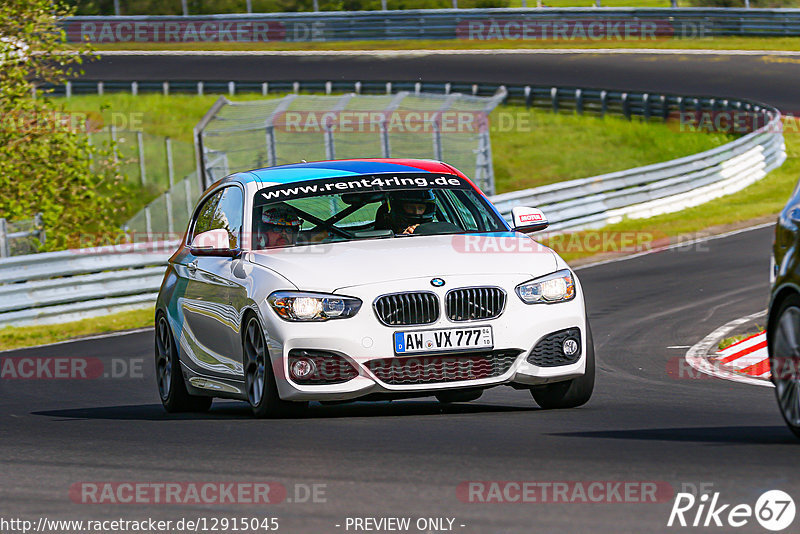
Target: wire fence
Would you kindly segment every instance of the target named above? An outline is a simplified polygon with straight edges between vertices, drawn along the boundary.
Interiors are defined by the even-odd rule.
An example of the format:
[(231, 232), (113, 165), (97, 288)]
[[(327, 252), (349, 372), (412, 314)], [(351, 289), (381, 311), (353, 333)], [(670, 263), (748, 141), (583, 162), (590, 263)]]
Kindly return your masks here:
[(114, 155), (120, 165), (121, 172), (131, 180), (143, 186), (146, 193), (158, 195), (163, 193), (174, 184), (176, 177), (182, 177), (194, 170), (194, 148), (191, 143), (141, 131), (119, 129), (112, 126), (89, 133), (91, 144), (115, 147)]
[(361, 95), (354, 92), (336, 96), (320, 96), (291, 94), (279, 99), (241, 102), (232, 102), (223, 97), (218, 100), (195, 129), (196, 153), (202, 156), (197, 170), (203, 177), (205, 186), (232, 172), (296, 162), (334, 159), (388, 157), (428, 158), (447, 161), (472, 176), (482, 189), (490, 194), (494, 192), (494, 181), (489, 134), (488, 114), (505, 98), (505, 89), (500, 89), (491, 97), (480, 97), (460, 93), (436, 94), (403, 91), (382, 95)]
[(9, 221), (4, 218), (0, 218), (0, 258), (6, 258), (12, 256), (31, 254), (38, 252), (40, 246), (44, 244), (46, 239), (46, 234), (43, 221), (42, 214), (38, 212), (33, 219), (17, 221)]

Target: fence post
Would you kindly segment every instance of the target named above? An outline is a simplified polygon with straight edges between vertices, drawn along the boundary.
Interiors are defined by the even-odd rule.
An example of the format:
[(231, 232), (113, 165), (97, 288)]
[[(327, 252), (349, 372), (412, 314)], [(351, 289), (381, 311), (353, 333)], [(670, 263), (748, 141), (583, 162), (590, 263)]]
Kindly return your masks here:
[(387, 158), (391, 158), (391, 150), (388, 130), (387, 125), (386, 117), (385, 116), (381, 118), (380, 127), (380, 133), (382, 153), (382, 157)]
[(181, 0), (181, 3), (183, 16), (188, 16), (188, 4), (187, 0)]
[(582, 90), (580, 89), (575, 89), (576, 110), (579, 115), (582, 115), (584, 110)]
[(44, 226), (43, 215), (41, 212), (35, 214), (34, 219), (34, 224), (38, 231), (37, 239), (39, 240), (41, 245), (44, 245), (46, 240), (46, 231)]
[(608, 102), (607, 101), (607, 91), (603, 90), (600, 92), (601, 108), (601, 117), (604, 117), (607, 111)]
[(262, 96), (267, 96), (269, 91), (269, 86), (268, 82), (263, 82), (261, 85), (262, 92)]
[(168, 81), (164, 81), (162, 84), (162, 91), (164, 96), (168, 96), (169, 94), (170, 86)]
[(132, 83), (131, 81), (131, 94), (134, 96), (138, 95), (138, 83), (137, 81), (133, 81)]
[(267, 167), (275, 166), (277, 161), (275, 136), (274, 131), (274, 126), (271, 125), (266, 127), (266, 137), (267, 159)]
[(236, 91), (235, 82), (233, 81), (229, 81), (228, 84), (228, 92), (230, 96), (234, 96)]
[(148, 242), (152, 237), (152, 222), (151, 218), (150, 205), (146, 205), (145, 208), (145, 228)]
[(166, 155), (167, 161), (168, 179), (169, 187), (172, 188), (174, 184), (174, 169), (173, 162), (172, 141), (170, 137), (166, 137), (165, 140)]
[(333, 134), (331, 126), (326, 123), (325, 128), (324, 138), (326, 155), (326, 159), (331, 160), (335, 159), (335, 148)]
[(203, 96), (204, 92), (204, 82), (200, 81), (198, 81), (197, 84), (197, 92), (198, 96)]
[(643, 115), (645, 120), (649, 120), (651, 115), (650, 100), (648, 93), (644, 93), (642, 96)]
[(67, 98), (71, 98), (72, 94), (72, 85), (71, 81), (66, 81), (65, 84), (65, 97)]
[(7, 226), (7, 222), (5, 218), (0, 218), (0, 258), (6, 258), (10, 256), (9, 248), (9, 244)]
[(117, 130), (116, 125), (112, 124), (109, 129), (112, 143), (112, 152), (114, 163), (117, 164), (119, 163), (119, 160), (117, 148)]
[(139, 156), (139, 161), (141, 184), (145, 186), (146, 180), (146, 174), (145, 161), (144, 148), (143, 131), (137, 131), (137, 136)]
[(556, 87), (552, 87), (551, 90), (551, 95), (552, 109), (554, 113), (558, 112), (559, 105), (558, 96), (558, 88)]
[(528, 84), (528, 86), (525, 86), (524, 90), (525, 98), (525, 103), (526, 109), (531, 107), (532, 105), (532, 95), (533, 93), (531, 88)]
[(621, 98), (622, 107), (623, 113), (626, 119), (630, 120), (630, 112), (628, 98), (628, 94), (626, 93), (622, 93)]
[(192, 215), (193, 202), (191, 196), (191, 185), (188, 177), (184, 179), (185, 193), (186, 201), (187, 217), (190, 219)]
[(98, 81), (100, 82), (97, 82), (97, 94), (99, 95), (103, 95), (104, 91), (104, 85), (102, 81)]
[(172, 234), (174, 233), (173, 212), (171, 193), (168, 189), (165, 194), (165, 199), (167, 215), (167, 230), (169, 235), (169, 239), (172, 239)]
[(443, 159), (440, 127), (438, 121), (432, 121), (433, 128), (433, 132), (432, 136), (434, 157), (435, 160), (442, 161)]

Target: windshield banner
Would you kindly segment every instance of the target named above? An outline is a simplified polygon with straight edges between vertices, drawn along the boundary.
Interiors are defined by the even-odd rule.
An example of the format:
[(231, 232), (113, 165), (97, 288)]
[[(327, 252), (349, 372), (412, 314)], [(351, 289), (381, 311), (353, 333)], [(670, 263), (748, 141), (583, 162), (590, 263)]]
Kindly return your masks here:
[(342, 177), (305, 181), (298, 183), (276, 185), (259, 190), (258, 197), (265, 201), (281, 201), (318, 196), (379, 191), (387, 191), (409, 189), (452, 189), (471, 190), (472, 187), (468, 181), (453, 175), (444, 175), (429, 173), (423, 174), (396, 174)]

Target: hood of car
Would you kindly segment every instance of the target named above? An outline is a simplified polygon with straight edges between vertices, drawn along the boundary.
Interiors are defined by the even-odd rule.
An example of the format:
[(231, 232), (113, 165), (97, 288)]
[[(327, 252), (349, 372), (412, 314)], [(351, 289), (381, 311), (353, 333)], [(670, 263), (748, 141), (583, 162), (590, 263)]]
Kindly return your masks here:
[(461, 275), (523, 274), (533, 277), (550, 273), (557, 269), (556, 253), (525, 236), (508, 232), (500, 234), (427, 236), (362, 240), (250, 252), (250, 260), (283, 276), (301, 290), (330, 292), (342, 288), (430, 276), (435, 277)]

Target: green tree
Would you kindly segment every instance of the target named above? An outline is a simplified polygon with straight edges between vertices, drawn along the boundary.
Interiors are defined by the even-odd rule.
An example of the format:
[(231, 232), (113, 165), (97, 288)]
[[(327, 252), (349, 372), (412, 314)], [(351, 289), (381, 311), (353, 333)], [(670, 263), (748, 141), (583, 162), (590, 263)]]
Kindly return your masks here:
[(121, 212), (127, 187), (110, 157), (109, 151), (91, 145), (86, 134), (86, 124), (77, 117), (65, 113), (54, 100), (33, 95), (34, 87), (46, 84), (58, 84), (74, 74), (73, 68), (81, 62), (81, 57), (66, 45), (64, 32), (57, 25), (58, 20), (70, 14), (70, 10), (59, 0), (3, 0), (0, 4), (0, 216), (12, 220), (31, 218), (37, 212), (42, 212), (48, 237), (45, 250), (75, 247), (87, 242), (86, 234), (115, 239), (119, 234), (118, 226), (125, 214)]

